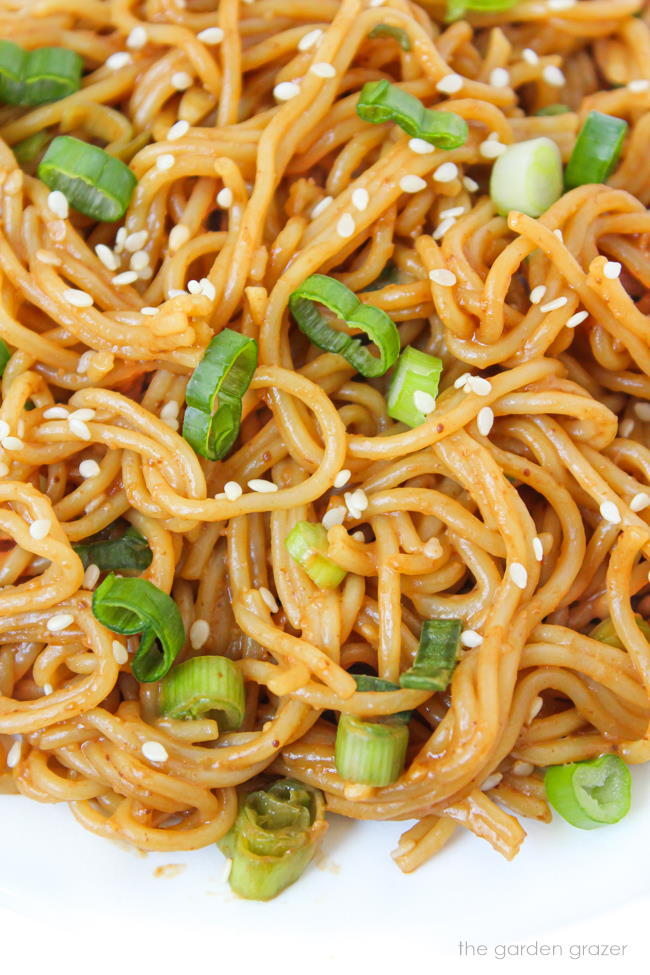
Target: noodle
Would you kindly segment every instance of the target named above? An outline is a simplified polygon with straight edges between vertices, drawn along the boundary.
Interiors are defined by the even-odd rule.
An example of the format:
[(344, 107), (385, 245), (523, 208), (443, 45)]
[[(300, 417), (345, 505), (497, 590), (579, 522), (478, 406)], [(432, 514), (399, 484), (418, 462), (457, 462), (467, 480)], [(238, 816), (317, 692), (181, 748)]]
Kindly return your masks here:
[[(224, 837), (237, 815), (237, 789), (262, 773), (289, 776), (324, 791), (329, 811), (357, 819), (412, 820), (393, 857), (409, 873), (442, 849), (460, 824), (511, 860), (526, 836), (519, 818), (550, 821), (542, 770), (614, 752), (632, 763), (650, 760), (650, 644), (637, 616), (650, 606), (650, 513), (634, 500), (650, 488), (649, 216), (650, 16), (639, 0), (591, 0), (560, 9), (528, 1), (445, 25), (443, 3), (357, 0), (221, 0), (217, 10), (205, 0), (0, 0), (0, 36), (28, 48), (56, 44), (82, 55), (86, 71), (79, 92), (38, 107), (0, 106), (0, 335), (13, 352), (2, 378), (0, 488), (0, 792), (19, 792), (41, 802), (67, 802), (84, 828), (154, 851), (190, 850)], [(125, 663), (90, 607), (100, 572), (87, 573), (74, 547), (122, 519), (144, 537), (153, 557), (141, 576), (175, 599), (188, 635), (178, 661), (205, 654), (229, 657), (245, 681), (245, 715), (240, 730), (222, 732), (210, 717), (184, 721), (160, 715), (158, 683), (139, 683), (130, 672), (138, 637), (128, 637)], [(388, 417), (385, 379), (365, 381), (345, 359), (309, 344), (288, 314), (289, 298), (314, 272), (333, 276), (396, 322), (401, 342), (443, 359), (441, 394), (425, 422), (408, 430)], [(567, 162), (586, 115), (594, 110), (626, 119), (630, 127), (619, 165), (606, 186), (591, 183), (568, 191), (537, 219), (516, 211), (498, 216), (486, 190), (492, 161), (483, 148), (490, 139), (504, 146), (547, 135)], [(17, 144), (42, 131), (93, 141), (129, 164), (138, 181), (122, 226), (54, 212), (47, 187), (13, 155)], [(226, 327), (258, 341), (259, 365), (244, 397), (240, 439), (225, 461), (198, 457), (180, 429), (186, 387), (211, 338)], [(378, 787), (351, 786), (336, 770), (334, 712), (368, 718), (414, 710), (406, 769), (395, 783)], [(355, 112), (362, 85), (382, 78), (467, 122), (470, 136), (459, 148), (417, 153), (397, 126), (367, 124)], [(447, 692), (358, 690), (353, 674), (364, 669), (393, 682), (413, 664), (423, 620), (452, 617), (483, 638), (464, 648)], [(328, 528), (328, 556), (348, 574), (338, 589), (320, 589), (289, 555), (284, 541), (299, 521), (319, 521), (358, 489), (368, 504)], [(589, 636), (596, 622), (611, 617), (619, 647)], [(488, 379), (486, 395), (466, 395), (467, 371)], [(388, 35), (367, 37), (380, 23), (405, 33), (408, 51)], [(461, 95), (439, 85), (451, 73), (464, 77)], [(148, 761), (143, 745), (162, 744), (165, 762)], [(454, 272), (453, 288), (429, 277), (435, 270)], [(568, 104), (560, 115), (535, 114), (555, 101)], [(71, 618), (61, 631), (47, 626), (57, 613)], [(91, 296), (87, 304), (71, 304), (71, 288)], [(573, 329), (566, 322), (582, 308), (590, 315)], [(400, 188), (406, 176), (421, 178), (414, 193)], [(606, 276), (611, 260), (622, 264), (621, 277)], [(343, 236), (340, 221), (352, 215), (352, 232)], [(231, 499), (229, 481), (244, 489)], [(47, 522), (44, 537), (29, 528)]]

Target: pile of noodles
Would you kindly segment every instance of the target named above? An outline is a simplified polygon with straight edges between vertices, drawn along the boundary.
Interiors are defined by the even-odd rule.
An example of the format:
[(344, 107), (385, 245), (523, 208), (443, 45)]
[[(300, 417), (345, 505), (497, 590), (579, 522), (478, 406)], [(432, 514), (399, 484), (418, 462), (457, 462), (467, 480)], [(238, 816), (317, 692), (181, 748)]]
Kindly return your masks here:
[[(67, 802), (83, 827), (153, 851), (187, 850), (210, 844), (226, 833), (237, 811), (237, 787), (261, 773), (288, 774), (324, 790), (329, 811), (358, 819), (416, 820), (393, 855), (403, 871), (416, 869), (464, 825), (510, 859), (526, 835), (519, 818), (550, 819), (542, 782), (543, 767), (615, 752), (632, 764), (650, 759), (650, 648), (634, 616), (650, 606), (650, 511), (634, 511), (629, 501), (650, 488), (650, 214), (650, 83), (650, 17), (639, 0), (583, 0), (573, 5), (526, 0), (502, 15), (475, 15), (445, 26), (443, 4), (402, 0), (219, 0), (112, 0), (0, 0), (0, 35), (28, 47), (55, 43), (81, 53), (87, 67), (81, 92), (35, 109), (0, 108), (0, 335), (15, 352), (3, 376), (0, 415), (11, 433), (0, 459), (0, 787), (45, 802)], [(233, 658), (246, 681), (247, 711), (242, 730), (217, 737), (213, 720), (176, 721), (158, 716), (156, 684), (138, 684), (90, 610), (91, 588), (72, 546), (120, 518), (146, 536), (154, 557), (144, 576), (174, 597), (187, 627), (205, 619), (210, 634), (198, 648), (188, 638), (179, 659), (210, 652)], [(395, 319), (402, 341), (443, 358), (444, 372), (437, 408), (422, 426), (407, 430), (386, 417), (386, 378), (364, 382), (343, 359), (310, 345), (287, 315), (288, 297), (313, 271), (332, 275)], [(99, 242), (119, 251), (122, 271), (130, 257), (116, 226), (50, 212), (47, 187), (18, 167), (11, 146), (44, 128), (96, 142), (130, 163), (139, 181), (124, 223), (128, 236), (146, 229), (147, 273), (123, 286), (95, 254)], [(555, 140), (566, 162), (585, 114), (594, 109), (626, 118), (630, 126), (620, 165), (607, 186), (585, 185), (564, 195), (541, 219), (497, 216), (486, 189), (492, 163), (479, 148), (493, 132), (505, 145), (545, 134)], [(226, 462), (200, 460), (179, 433), (185, 386), (212, 335), (226, 325), (258, 340), (261, 362), (246, 398), (240, 441)], [(415, 708), (406, 771), (395, 784), (374, 790), (349, 788), (334, 770), (334, 711), (369, 716)], [(390, 78), (430, 106), (440, 104), (467, 119), (470, 140), (453, 152), (414, 153), (400, 128), (363, 122), (354, 109), (365, 81)], [(360, 664), (393, 681), (413, 660), (423, 619), (455, 616), (484, 639), (463, 653), (448, 692), (358, 693), (349, 672)], [(365, 512), (329, 530), (330, 555), (349, 573), (338, 591), (319, 590), (288, 556), (283, 540), (298, 519), (318, 520), (343, 494), (332, 485), (343, 468), (369, 499)], [(96, 411), (82, 440), (65, 420), (43, 417), (55, 403)], [(611, 616), (623, 650), (589, 638), (593, 625)], [(403, 28), (412, 50), (368, 34), (379, 23)], [(490, 379), (489, 396), (468, 393), (454, 381), (467, 372)], [(461, 95), (445, 95), (435, 87), (451, 71), (465, 79)], [(163, 743), (169, 760), (151, 764), (141, 750), (149, 740)], [(92, 295), (93, 307), (73, 308), (64, 296), (71, 287)], [(488, 405), (496, 417), (488, 437), (479, 433), (476, 414)], [(545, 304), (566, 295), (565, 306), (545, 312), (529, 295), (542, 285)], [(50, 633), (46, 621), (64, 611), (75, 619), (64, 632)], [(426, 188), (405, 194), (398, 183), (406, 173), (423, 177)], [(285, 80), (299, 85), (297, 96), (281, 103), (272, 92)], [(186, 291), (189, 280), (209, 278), (217, 297)], [(398, 281), (367, 292), (390, 260)], [(454, 288), (429, 280), (434, 267), (455, 272)], [(245, 487), (254, 478), (273, 480), (279, 490), (262, 494)], [(344, 212), (354, 214), (354, 234), (343, 239), (336, 226)], [(52, 522), (46, 538), (32, 538), (28, 525), (39, 518)], [(224, 30), (222, 43), (208, 45), (197, 36), (214, 25)], [(514, 561), (526, 567), (527, 587), (519, 589), (508, 570)], [(558, 117), (535, 113), (558, 101), (572, 109)], [(606, 258), (623, 264), (619, 280), (602, 274)], [(508, 85), (489, 84), (494, 67), (508, 68)], [(336, 67), (331, 79), (308, 71), (316, 61)], [(79, 463), (97, 460), (100, 474), (84, 480)], [(222, 495), (227, 480), (245, 488), (238, 501)], [(617, 525), (600, 515), (607, 500), (621, 512)], [(446, 182), (433, 176), (444, 161), (457, 166)], [(146, 28), (145, 44), (126, 46), (137, 26)], [(353, 208), (352, 192), (367, 189), (366, 209)], [(179, 118), (190, 123), (182, 137), (167, 137)], [(565, 324), (581, 308), (590, 316), (575, 329)], [(317, 29), (316, 43), (301, 50), (300, 39)], [(277, 613), (259, 591), (273, 592)]]

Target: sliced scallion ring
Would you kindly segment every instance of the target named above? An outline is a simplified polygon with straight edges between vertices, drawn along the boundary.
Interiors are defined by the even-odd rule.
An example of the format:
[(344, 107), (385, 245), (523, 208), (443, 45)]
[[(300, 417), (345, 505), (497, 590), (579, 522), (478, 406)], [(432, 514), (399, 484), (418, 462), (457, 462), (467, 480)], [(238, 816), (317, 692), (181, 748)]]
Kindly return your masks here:
[(445, 21), (450, 22), (458, 19), (463, 16), (466, 12), (489, 13), (497, 13), (511, 9), (519, 0), (447, 0)]
[(509, 146), (504, 153), (495, 160), (490, 178), (490, 195), (499, 213), (506, 216), (512, 209), (537, 218), (560, 198), (563, 192), (563, 174), (561, 157), (557, 144), (545, 136)]
[(434, 619), (424, 621), (422, 628), (419, 647), (413, 665), (399, 677), (400, 685), (404, 688), (432, 691), (443, 691), (447, 689), (459, 654), (462, 623), (459, 619)]
[(160, 713), (173, 719), (192, 720), (214, 715), (221, 732), (239, 729), (243, 721), (245, 712), (245, 698), (244, 683), (241, 673), (229, 659), (222, 656), (199, 656), (187, 660), (173, 667), (161, 682), (159, 705)]
[(14, 155), (19, 165), (23, 166), (35, 161), (50, 139), (50, 134), (46, 131), (42, 131), (35, 133), (23, 140), (17, 143), (12, 147)]
[(342, 713), (339, 720), (335, 744), (335, 761), (337, 772), (345, 781), (378, 787), (384, 786), (396, 781), (403, 770), (409, 737), (407, 725), (401, 721), (394, 721), (387, 718), (382, 721), (368, 721), (351, 714)]
[(570, 189), (581, 185), (604, 183), (616, 167), (622, 148), (628, 126), (622, 119), (592, 110), (588, 115), (579, 133), (565, 171), (565, 186)]
[(114, 222), (123, 217), (129, 205), (137, 180), (134, 174), (125, 163), (100, 148), (70, 136), (58, 136), (50, 144), (38, 167), (38, 176), (50, 189), (61, 191), (72, 206), (81, 213), (97, 221)]
[(468, 128), (464, 119), (455, 113), (430, 109), (426, 108), (420, 100), (385, 79), (365, 83), (357, 101), (356, 111), (360, 118), (373, 124), (380, 124), (391, 121), (398, 125), (410, 136), (424, 140), (439, 148), (451, 150), (464, 144), (468, 136)]
[(26, 106), (34, 106), (59, 100), (79, 90), (81, 83), (81, 75), (83, 68), (83, 60), (75, 51), (60, 47), (43, 47), (27, 51), (9, 40), (0, 40), (0, 101), (8, 104)]
[(554, 103), (539, 109), (535, 114), (538, 116), (554, 116), (567, 113), (572, 110), (566, 105), (558, 103)]
[(631, 777), (628, 767), (618, 756), (604, 755), (595, 759), (551, 767), (546, 770), (544, 781), (547, 797), (557, 812), (573, 826), (583, 829), (592, 829), (617, 823), (628, 813), (631, 803)]
[(347, 572), (327, 556), (328, 543), (326, 530), (322, 524), (311, 523), (306, 521), (299, 521), (294, 526), (285, 539), (285, 547), (294, 560), (302, 567), (316, 585), (322, 588), (333, 589), (337, 587), (346, 576)]
[(407, 345), (400, 355), (390, 382), (387, 399), (387, 411), (389, 416), (412, 427), (420, 426), (427, 418), (415, 402), (419, 400), (418, 394), (425, 393), (434, 403), (437, 395), (442, 366), (442, 360)]
[(411, 43), (407, 32), (400, 27), (386, 24), (377, 24), (370, 32), (368, 37), (372, 39), (386, 37), (390, 37), (396, 41), (404, 51), (411, 51)]
[(144, 571), (150, 564), (152, 560), (152, 553), (146, 540), (135, 528), (129, 527), (120, 537), (108, 538), (100, 538), (87, 542), (74, 545), (73, 547), (85, 568), (92, 564), (96, 565), (102, 571)]

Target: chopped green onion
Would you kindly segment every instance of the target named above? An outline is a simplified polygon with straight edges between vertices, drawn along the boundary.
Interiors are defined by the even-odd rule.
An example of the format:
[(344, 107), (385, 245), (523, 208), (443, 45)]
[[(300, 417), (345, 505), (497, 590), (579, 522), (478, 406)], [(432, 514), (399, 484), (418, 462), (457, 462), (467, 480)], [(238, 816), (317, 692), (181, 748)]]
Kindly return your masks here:
[(412, 427), (420, 426), (427, 419), (421, 408), (422, 404), (421, 400), (431, 400), (425, 404), (433, 408), (438, 391), (439, 381), (443, 366), (440, 359), (411, 347), (407, 346), (401, 353), (391, 379), (387, 399), (387, 411), (389, 416)]
[(443, 149), (454, 149), (464, 144), (468, 137), (468, 128), (464, 118), (454, 113), (427, 109), (419, 99), (384, 79), (365, 83), (357, 101), (356, 111), (360, 118), (373, 124), (380, 124), (391, 121), (397, 124), (409, 135), (423, 140)]
[[(607, 617), (590, 632), (589, 636), (593, 639), (619, 649), (623, 650), (624, 647), (616, 631), (611, 617)], [(650, 640), (650, 624), (639, 614), (635, 614), (636, 623), (643, 633), (646, 639)]]
[(335, 589), (348, 573), (327, 556), (328, 543), (327, 538), (327, 532), (323, 525), (299, 520), (285, 539), (285, 546), (291, 556), (304, 570), (316, 585), (322, 588)]
[(244, 682), (241, 673), (228, 658), (221, 656), (199, 656), (187, 660), (172, 668), (161, 682), (159, 705), (161, 714), (175, 719), (190, 720), (214, 715), (220, 730), (229, 731), (238, 729), (243, 722), (245, 711), (245, 699)]
[(210, 341), (201, 361), (192, 374), (188, 383), (186, 393), (187, 408), (185, 412), (183, 427), (183, 436), (196, 453), (211, 460), (220, 460), (225, 457), (235, 442), (239, 433), (242, 409), (242, 398), (249, 386), (257, 365), (257, 342), (230, 329), (225, 328)]
[(572, 825), (582, 829), (592, 829), (616, 823), (629, 812), (631, 801), (631, 777), (628, 767), (618, 756), (604, 755), (595, 759), (551, 767), (546, 770), (544, 782), (548, 800), (558, 813)]
[(4, 341), (5, 340), (0, 339), (0, 377), (4, 374), (5, 369), (12, 355), (12, 352)]
[(78, 91), (81, 85), (81, 75), (83, 67), (83, 60), (76, 52), (60, 47), (44, 47), (26, 51), (16, 44), (3, 39), (0, 43), (0, 101), (8, 104), (26, 106), (40, 105), (58, 100)]
[(565, 172), (565, 186), (570, 189), (581, 185), (604, 183), (614, 170), (619, 159), (628, 125), (624, 120), (592, 110), (588, 115), (578, 135)]
[(102, 571), (125, 570), (143, 571), (149, 566), (152, 560), (152, 553), (146, 540), (135, 528), (129, 527), (120, 538), (103, 538), (73, 546), (85, 569), (92, 564), (96, 565)]
[[(400, 685), (382, 678), (373, 675), (359, 674), (352, 674), (359, 692), (375, 692), (397, 691), (401, 690)], [(412, 714), (412, 710), (405, 710), (389, 715), (389, 719), (406, 724), (411, 720)]]
[(35, 161), (49, 140), (50, 136), (47, 130), (35, 133), (23, 140), (17, 143), (13, 147), (13, 153), (19, 165), (23, 166)]
[(125, 635), (142, 634), (138, 650), (132, 662), (132, 674), (141, 682), (151, 682), (160, 680), (168, 673), (185, 640), (185, 631), (180, 613), (173, 599), (147, 580), (139, 578), (122, 578), (110, 573), (93, 593), (92, 602), (93, 613), (100, 622), (114, 632)]
[(371, 31), (368, 36), (372, 39), (386, 37), (390, 37), (397, 41), (403, 51), (411, 51), (411, 45), (410, 39), (406, 31), (399, 27), (386, 24), (377, 24)]
[[(336, 279), (320, 274), (313, 274), (289, 297), (289, 307), (302, 332), (316, 345), (323, 350), (342, 355), (359, 373), (368, 378), (383, 375), (394, 363), (399, 353), (399, 334), (393, 321), (384, 311), (371, 305), (363, 305), (353, 292)], [(358, 339), (331, 327), (315, 306), (316, 302), (322, 304), (344, 321), (349, 328), (363, 330), (377, 346), (380, 356), (374, 356)]]
[(556, 103), (544, 107), (535, 112), (536, 116), (554, 116), (569, 113), (571, 110), (569, 106), (560, 103)]
[(86, 216), (98, 221), (113, 222), (123, 217), (129, 205), (137, 180), (134, 174), (127, 165), (98, 147), (69, 136), (58, 136), (52, 141), (38, 167), (38, 176), (51, 190), (60, 190), (75, 209)]
[(270, 900), (299, 879), (311, 860), (327, 828), (324, 799), (320, 791), (291, 779), (280, 779), (267, 789), (250, 793), (242, 800), (235, 823), (218, 844), (223, 853), (232, 860), (229, 881), (232, 890), (243, 898), (263, 901)]
[(458, 659), (462, 622), (457, 619), (434, 619), (424, 621), (421, 632), (419, 647), (412, 666), (400, 676), (400, 685), (405, 688), (433, 691), (445, 691), (448, 686)]
[(557, 144), (545, 136), (509, 146), (503, 154), (496, 159), (491, 172), (490, 195), (499, 213), (505, 216), (512, 210), (518, 211), (537, 218), (561, 197), (563, 190), (563, 176), (561, 156)]
[(376, 279), (361, 290), (365, 293), (381, 289), (389, 285), (397, 283), (399, 278), (399, 269), (392, 261), (388, 261)]
[(386, 718), (381, 721), (367, 721), (351, 714), (342, 713), (338, 725), (335, 746), (335, 761), (337, 772), (345, 781), (379, 787), (387, 785), (395, 781), (403, 770), (409, 737), (407, 725), (403, 721)]
[(496, 13), (508, 10), (515, 6), (518, 0), (447, 0), (445, 21), (450, 22), (458, 19), (463, 16), (465, 12), (490, 13)]

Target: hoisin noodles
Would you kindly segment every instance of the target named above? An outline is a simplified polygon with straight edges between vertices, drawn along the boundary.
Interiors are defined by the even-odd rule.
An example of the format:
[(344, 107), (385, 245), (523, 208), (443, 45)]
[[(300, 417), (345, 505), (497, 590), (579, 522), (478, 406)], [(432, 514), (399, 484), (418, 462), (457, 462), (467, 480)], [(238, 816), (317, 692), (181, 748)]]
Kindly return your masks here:
[[(626, 765), (650, 758), (650, 646), (643, 616), (650, 612), (650, 349), (649, 259), (650, 17), (639, 0), (551, 0), (477, 13), (400, 0), (221, 0), (217, 10), (205, 0), (1, 0), (1, 114), (0, 332), (6, 349), (0, 416), (0, 791), (68, 804), (83, 827), (151, 851), (189, 850), (219, 841), (240, 871), (243, 847), (263, 858), (274, 815), (282, 821), (281, 853), (303, 851), (268, 897), (298, 876), (325, 827), (324, 809), (352, 818), (410, 821), (393, 858), (409, 872), (440, 850), (460, 824), (512, 859), (525, 836), (522, 819), (550, 820), (548, 798), (575, 825), (612, 823), (627, 810), (608, 793), (627, 790)], [(500, 201), (490, 173), (514, 144), (538, 141), (558, 188), (539, 208)], [(26, 104), (45, 71), (27, 53), (49, 45), (78, 55), (82, 78), (60, 77), (61, 90)], [(591, 113), (622, 121), (618, 149), (601, 129), (575, 146)], [(537, 159), (527, 151), (508, 177), (529, 198), (520, 174)], [(612, 153), (599, 176), (589, 175), (599, 141)], [(561, 184), (570, 156), (577, 183)]]

